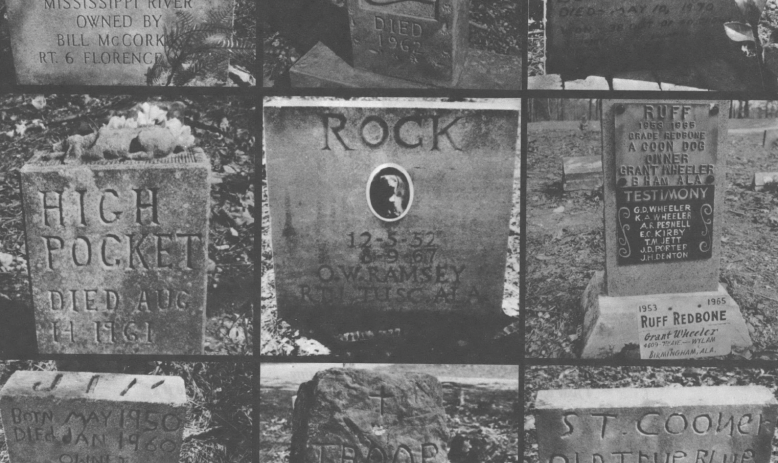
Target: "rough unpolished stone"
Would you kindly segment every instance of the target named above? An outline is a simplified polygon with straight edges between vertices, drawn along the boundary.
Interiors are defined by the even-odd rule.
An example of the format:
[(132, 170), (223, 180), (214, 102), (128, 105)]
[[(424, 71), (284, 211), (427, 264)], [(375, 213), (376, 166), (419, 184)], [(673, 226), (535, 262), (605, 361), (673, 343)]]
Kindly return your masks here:
[(13, 463), (36, 463), (47, 462), (70, 463), (178, 463), (186, 418), (187, 401), (183, 379), (179, 377), (42, 371), (16, 371), (0, 392), (0, 412), (10, 459)]
[(563, 82), (562, 77), (558, 74), (547, 74), (545, 75), (529, 76), (528, 81), (528, 90), (563, 90)]
[[(232, 24), (234, 0), (47, 0), (43, 1), (7, 0), (8, 18), (17, 83), (27, 85), (146, 85), (148, 72), (157, 61), (165, 59), (166, 45), (185, 43), (185, 39), (193, 37), (197, 27), (202, 32), (205, 23), (220, 17), (219, 23)], [(227, 38), (220, 32), (213, 35), (214, 39)], [(177, 40), (170, 40), (173, 32), (179, 33)], [(178, 47), (179, 51), (187, 53), (194, 52)], [(226, 74), (226, 60), (221, 71)]]
[(752, 184), (755, 191), (761, 191), (768, 185), (775, 185), (778, 181), (778, 172), (758, 172), (754, 174), (754, 178)]
[(442, 402), (442, 388), (437, 379), (430, 375), (417, 373), (392, 374), (352, 369), (330, 369), (316, 374), (313, 379), (300, 385), (294, 410), (291, 463), (364, 463), (389, 463), (394, 462), (447, 463), (449, 434)]
[(607, 79), (602, 76), (589, 76), (584, 79), (577, 79), (564, 82), (564, 90), (609, 90), (610, 88)]
[(778, 413), (778, 403), (769, 389), (762, 386), (705, 387), (542, 390), (538, 392), (535, 403), (539, 461), (543, 463), (586, 462), (617, 463), (672, 462), (678, 463), (701, 462), (711, 463), (738, 462), (769, 463), (772, 449), (771, 443)]
[(57, 160), (44, 161), (42, 154), (36, 156), (21, 169), (26, 237), (39, 353), (197, 354), (202, 353), (207, 281), (207, 248), (210, 187), (209, 182), (210, 163), (202, 151), (196, 150), (157, 159), (128, 161), (106, 160), (66, 166)]

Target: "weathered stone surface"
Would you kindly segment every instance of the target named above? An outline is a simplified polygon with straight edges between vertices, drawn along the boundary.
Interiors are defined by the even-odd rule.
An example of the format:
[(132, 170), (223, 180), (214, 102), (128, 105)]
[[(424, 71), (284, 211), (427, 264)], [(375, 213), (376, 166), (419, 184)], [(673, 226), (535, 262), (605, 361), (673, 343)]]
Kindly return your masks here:
[(561, 90), (564, 88), (562, 79), (559, 74), (549, 74), (545, 75), (528, 76), (528, 90)]
[(19, 371), (14, 373), (0, 392), (0, 409), (10, 460), (15, 463), (61, 462), (66, 463), (98, 462), (107, 463), (178, 463), (186, 418), (187, 402), (184, 383), (180, 377), (62, 372)]
[[(147, 85), (146, 73), (164, 53), (165, 35), (178, 26), (182, 32), (186, 27), (186, 19), (191, 19), (194, 24), (206, 22), (210, 13), (233, 16), (234, 0), (47, 0), (41, 1), (7, 0), (8, 17), (17, 83), (25, 85)], [(226, 75), (226, 62), (223, 70)]]
[(762, 386), (722, 386), (716, 387), (589, 389), (539, 391), (536, 400), (539, 462), (544, 463), (586, 462), (599, 461), (605, 463), (639, 463), (647, 461), (701, 462), (714, 463), (741, 461), (769, 463), (772, 449), (771, 443), (778, 413), (778, 405), (770, 390)]
[(25, 225), (33, 301), (35, 309), (39, 353), (148, 354), (202, 354), (206, 297), (210, 162), (201, 150), (157, 159), (132, 161), (103, 160), (86, 164), (64, 165), (59, 161), (43, 161), (38, 154), (21, 170)]
[(601, 76), (589, 76), (584, 79), (577, 79), (564, 82), (564, 90), (610, 90), (608, 82), (606, 78)]
[(574, 156), (572, 157), (563, 157), (563, 186), (565, 191), (592, 190), (602, 187), (603, 182), (602, 160), (601, 156)]
[(354, 67), (381, 74), (418, 82), (442, 86), (455, 86), (462, 71), (467, 51), (470, 0), (411, 0), (400, 2), (388, 0), (347, 0), (351, 31)]
[[(708, 300), (725, 301), (719, 307), (727, 312), (726, 317), (729, 323), (727, 330), (732, 347), (741, 349), (751, 347), (752, 343), (749, 332), (737, 303), (729, 295), (724, 287), (720, 285), (716, 291), (613, 297), (606, 294), (604, 276), (603, 272), (595, 272), (580, 300), (584, 313), (584, 324), (583, 329), (584, 345), (580, 356), (584, 358), (606, 358), (614, 356), (631, 347), (637, 349), (642, 340), (638, 333), (638, 306), (654, 305), (661, 309), (657, 312), (667, 313), (669, 307), (695, 306), (707, 304)], [(688, 358), (697, 357), (689, 354)]]
[(761, 191), (768, 185), (775, 185), (778, 181), (778, 172), (758, 172), (754, 174), (754, 178), (752, 184), (755, 191)]
[[(342, 87), (349, 88), (427, 88), (432, 86), (395, 77), (391, 77), (352, 67), (323, 44), (319, 42), (290, 69), (290, 78), (293, 87), (334, 88)], [(488, 52), (471, 48), (467, 55), (465, 65), (459, 80), (454, 88), (471, 89), (514, 90), (521, 89), (521, 59), (517, 57)]]
[[(268, 188), (277, 300), (281, 318), (335, 333), (363, 332), (366, 338), (399, 337), (401, 323), (420, 325), (413, 315), (425, 313), (448, 318), (457, 315), (485, 318), (502, 314), (504, 276), (519, 119), (518, 99), (479, 103), (447, 103), (427, 101), (386, 99), (370, 101), (303, 100), (273, 99), (265, 102), (264, 123), (268, 173)], [(381, 198), (392, 194), (394, 206), (381, 205)], [(389, 188), (379, 181), (393, 182)], [(383, 194), (373, 186), (388, 190)]]
[(581, 2), (570, 2), (566, 0), (547, 0), (547, 34), (546, 47), (547, 69), (549, 73), (567, 73), (578, 76), (585, 76), (594, 73), (615, 73), (626, 70), (659, 69), (670, 67), (680, 62), (688, 62), (719, 54), (729, 43), (723, 27), (724, 22), (741, 20), (741, 15), (734, 2), (719, 0), (697, 4), (678, 2), (623, 0), (588, 0)]
[(763, 134), (763, 142), (762, 146), (771, 151), (778, 140), (778, 129), (766, 129)]
[(614, 76), (612, 80), (613, 90), (626, 91), (658, 91), (662, 89), (651, 71), (630, 71), (620, 73)]
[(714, 291), (718, 289), (721, 225), (726, 187), (725, 153), (717, 151), (718, 142), (726, 135), (727, 102), (606, 100), (603, 104), (603, 146), (606, 259), (606, 286), (608, 296)]
[(292, 441), (290, 463), (349, 462), (355, 463), (372, 462), (378, 463), (405, 462), (446, 463), (449, 435), (442, 400), (442, 387), (435, 377), (422, 373), (391, 374), (351, 369), (329, 369), (316, 374), (312, 380), (300, 386), (294, 408)]

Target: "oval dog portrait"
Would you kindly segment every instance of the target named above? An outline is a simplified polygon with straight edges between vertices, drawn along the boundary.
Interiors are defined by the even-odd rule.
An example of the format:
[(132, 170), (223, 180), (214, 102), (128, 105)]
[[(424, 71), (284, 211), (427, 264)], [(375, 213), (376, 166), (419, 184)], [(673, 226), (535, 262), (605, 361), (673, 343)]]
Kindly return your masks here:
[(380, 219), (387, 222), (397, 221), (406, 215), (413, 202), (413, 185), (407, 170), (396, 164), (384, 164), (377, 167), (370, 175), (367, 186), (367, 202), (373, 214)]

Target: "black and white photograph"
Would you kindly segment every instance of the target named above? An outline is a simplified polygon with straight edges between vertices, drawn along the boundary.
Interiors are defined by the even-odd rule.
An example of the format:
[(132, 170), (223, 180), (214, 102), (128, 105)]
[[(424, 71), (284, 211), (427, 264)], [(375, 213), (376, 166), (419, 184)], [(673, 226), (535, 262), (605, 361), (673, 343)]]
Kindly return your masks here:
[(718, 0), (701, 2), (609, 0), (587, 1), (553, 0), (528, 0), (528, 90), (621, 91), (704, 91), (743, 92), (775, 95), (778, 90), (778, 39), (775, 32), (778, 28), (778, 4), (773, 0)]
[(518, 149), (520, 137), (520, 101), (515, 99), (470, 100), (457, 103), (430, 99), (384, 99), (278, 98), (264, 101), (264, 157), (262, 244), (261, 260), (263, 297), (260, 308), (260, 354), (272, 356), (330, 355), (366, 359), (390, 358), (507, 361), (518, 351), (520, 168)]
[(144, 86), (249, 87), (257, 85), (257, 0), (39, 0), (4, 0), (0, 5), (0, 86)]
[(263, 364), (260, 385), (260, 461), (267, 463), (299, 463), (311, 461), (395, 462), (464, 463), (519, 463), (519, 369), (516, 365), (372, 364), (273, 363)]
[(450, 89), (521, 90), (523, 79), (522, 69), (525, 2), (512, 0), (267, 0), (264, 21), (263, 47), (264, 51), (263, 85), (278, 89), (311, 88)]
[(248, 463), (252, 461), (253, 406), (252, 401), (252, 368), (249, 364), (230, 362), (219, 363), (140, 361), (121, 362), (70, 359), (54, 361), (0, 361), (0, 461), (18, 463), (49, 462), (82, 463), (138, 462), (151, 461), (162, 463)]
[(253, 255), (255, 122), (255, 104), (238, 98), (186, 97), (177, 100), (119, 95), (22, 95), (2, 97), (0, 119), (0, 322), (0, 352), (11, 357), (44, 354), (84, 354), (251, 355), (253, 342)]

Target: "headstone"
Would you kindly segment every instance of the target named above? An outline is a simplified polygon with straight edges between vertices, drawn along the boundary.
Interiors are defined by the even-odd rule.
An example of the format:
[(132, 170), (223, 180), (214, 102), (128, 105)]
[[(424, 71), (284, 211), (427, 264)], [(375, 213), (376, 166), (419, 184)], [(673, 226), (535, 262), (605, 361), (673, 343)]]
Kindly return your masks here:
[(564, 191), (570, 191), (593, 190), (602, 187), (603, 181), (602, 160), (601, 156), (574, 156), (570, 157), (563, 157), (563, 187)]
[(291, 322), (328, 332), (343, 341), (402, 336), (408, 326), (423, 331), (432, 328), (413, 317), (424, 314), (450, 320), (454, 317), (478, 317), (481, 321), (502, 315), (503, 290), (519, 123), (519, 100), (508, 100), (461, 103), (388, 99), (361, 101), (270, 99), (264, 104), (264, 133), (267, 156), (269, 204), (276, 287), (279, 316)]
[(331, 369), (317, 373), (312, 380), (300, 385), (294, 409), (290, 463), (350, 463), (370, 462), (375, 463), (404, 462), (447, 463), (449, 435), (442, 400), (442, 387), (435, 377), (421, 373), (392, 374), (352, 369)]
[(546, 56), (548, 73), (567, 73), (582, 77), (594, 73), (612, 73), (623, 71), (646, 69), (663, 69), (681, 62), (689, 62), (719, 53), (729, 45), (723, 25), (727, 21), (742, 21), (741, 15), (734, 1), (714, 0), (706, 3), (622, 0), (608, 0), (584, 2), (571, 2), (567, 0), (547, 0), (547, 23)]
[(763, 142), (762, 146), (771, 151), (778, 140), (778, 129), (766, 129), (763, 133)]
[(43, 160), (42, 154), (35, 155), (21, 170), (22, 191), (27, 247), (39, 353), (56, 354), (202, 354), (206, 301), (208, 252), (209, 182), (210, 162), (201, 150), (156, 159), (131, 161), (107, 160), (65, 166), (60, 160)]
[[(677, 352), (688, 352), (690, 357), (702, 356), (702, 351), (691, 349), (691, 343), (698, 344), (709, 337), (689, 333), (705, 333), (709, 323), (722, 321), (721, 310), (727, 323), (716, 343), (729, 336), (733, 346), (743, 347), (751, 344), (739, 307), (719, 283), (720, 239), (726, 187), (726, 152), (717, 148), (726, 134), (727, 102), (604, 100), (602, 113), (606, 268), (604, 276), (595, 275), (581, 300), (585, 311), (585, 339), (583, 355), (599, 357), (617, 354), (628, 344), (640, 344), (642, 355), (650, 355), (645, 346), (661, 347), (646, 343), (657, 339), (652, 337), (624, 339), (625, 323), (640, 328), (672, 329), (671, 339), (666, 339)], [(687, 323), (690, 312), (701, 312), (700, 318), (693, 314), (694, 327)], [(690, 349), (677, 349), (687, 341)]]
[(105, 463), (178, 463), (186, 421), (187, 400), (183, 381), (180, 377), (82, 373), (49, 371), (16, 371), (0, 392), (0, 411), (10, 461), (17, 463), (59, 462), (64, 463), (100, 462)]
[(768, 463), (771, 459), (773, 434), (778, 413), (778, 403), (769, 389), (762, 386), (724, 386), (712, 387), (647, 388), (539, 390), (535, 403), (539, 463), (601, 462), (606, 463), (681, 462), (741, 462)]
[[(430, 85), (396, 77), (392, 77), (353, 67), (322, 43), (318, 43), (290, 68), (289, 75), (293, 87), (324, 88), (430, 88)], [(521, 90), (521, 57), (488, 52), (476, 49), (470, 49), (465, 60), (464, 68), (458, 82), (451, 88), (497, 90)]]
[(774, 186), (778, 181), (778, 172), (758, 172), (754, 174), (754, 178), (752, 184), (754, 191), (763, 191), (765, 187), (770, 186)]
[(7, 0), (11, 44), (18, 85), (147, 85), (146, 73), (159, 59), (165, 56), (166, 35), (175, 32), (181, 33), (176, 45), (198, 26), (218, 19), (231, 24), (235, 0), (45, 0), (32, 2), (25, 0)]
[(353, 50), (354, 67), (381, 74), (429, 84), (452, 86), (456, 83), (462, 71), (468, 46), (470, 0), (407, 0), (398, 2), (394, 0), (347, 0)]

